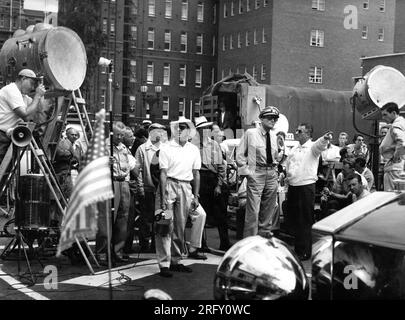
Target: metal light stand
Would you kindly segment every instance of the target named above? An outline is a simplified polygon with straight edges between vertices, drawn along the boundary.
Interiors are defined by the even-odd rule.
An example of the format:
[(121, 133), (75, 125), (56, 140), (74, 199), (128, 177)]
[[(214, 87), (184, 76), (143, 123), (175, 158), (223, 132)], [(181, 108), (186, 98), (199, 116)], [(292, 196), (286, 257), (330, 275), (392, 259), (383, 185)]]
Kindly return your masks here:
[(356, 91), (351, 99), (352, 101), (352, 115), (353, 125), (356, 131), (372, 139), (370, 144), (371, 148), (370, 153), (371, 151), (372, 171), (376, 181), (375, 185), (378, 192), (380, 184), (379, 178), (379, 145), (378, 140), (380, 137), (378, 134), (378, 121), (375, 120), (373, 124), (374, 130), (374, 134), (372, 135), (363, 132), (357, 127), (355, 118), (356, 110), (356, 101), (358, 94)]
[[(32, 284), (36, 284), (35, 283), (30, 263), (25, 246), (25, 243), (33, 253), (35, 251), (32, 246), (27, 242), (22, 233), (21, 225), (20, 221), (21, 215), (21, 201), (19, 193), (20, 167), (21, 155), (21, 151), (19, 147), (14, 144), (13, 147), (13, 160), (14, 166), (7, 179), (9, 182), (14, 172), (15, 182), (14, 192), (15, 196), (15, 223), (17, 227), (15, 236), (7, 246), (6, 246), (1, 255), (1, 258), (4, 259), (18, 246), (18, 258), (17, 262), (18, 266), (18, 276), (20, 276), (21, 266), (20, 267), (21, 253), (21, 246), (24, 253), (25, 260), (31, 277)], [(34, 253), (35, 257), (43, 268), (44, 266), (37, 255)], [(22, 152), (27, 148), (25, 146)], [(13, 246), (10, 251), (11, 244)]]

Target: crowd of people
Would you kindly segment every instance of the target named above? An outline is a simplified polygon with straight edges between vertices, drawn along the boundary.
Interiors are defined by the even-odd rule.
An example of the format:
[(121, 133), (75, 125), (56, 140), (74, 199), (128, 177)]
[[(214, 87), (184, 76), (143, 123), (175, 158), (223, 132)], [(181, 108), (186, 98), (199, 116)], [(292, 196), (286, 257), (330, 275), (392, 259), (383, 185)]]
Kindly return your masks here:
[[(102, 265), (107, 263), (106, 253), (108, 232), (105, 217), (107, 210), (113, 211), (112, 238), (114, 263), (129, 261), (129, 254), (136, 252), (156, 253), (161, 277), (170, 277), (176, 272), (192, 272), (191, 268), (180, 263), (185, 256), (195, 259), (207, 259), (204, 253), (210, 251), (204, 231), (205, 224), (217, 226), (220, 242), (219, 250), (226, 251), (231, 245), (228, 232), (227, 209), (229, 190), (228, 172), (237, 168), (246, 188), (246, 203), (244, 212), (243, 237), (258, 235), (269, 239), (279, 227), (280, 207), (278, 192), (280, 184), (289, 188), (284, 212), (287, 231), (294, 236), (294, 248), (299, 258), (306, 261), (311, 255), (311, 227), (314, 221), (315, 200), (320, 187), (321, 208), (323, 217), (367, 196), (376, 189), (374, 176), (369, 167), (371, 155), (362, 134), (353, 135), (353, 143), (349, 144), (349, 135), (344, 132), (339, 133), (337, 146), (333, 144), (333, 132), (328, 132), (313, 142), (313, 126), (308, 123), (300, 123), (294, 133), (298, 145), (288, 150), (285, 145), (285, 132), (275, 132), (274, 127), (280, 116), (279, 110), (272, 105), (261, 109), (256, 127), (246, 130), (241, 139), (233, 159), (224, 140), (232, 119), (222, 104), (216, 122), (208, 122), (204, 116), (196, 117), (194, 121), (181, 117), (167, 126), (146, 120), (135, 130), (118, 121), (113, 123), (112, 141), (107, 139), (107, 150), (114, 150), (110, 156), (115, 196), (112, 209), (104, 204), (99, 205), (98, 232), (96, 239), (96, 256)], [(27, 69), (20, 72), (16, 82), (0, 90), (0, 158), (4, 156), (11, 141), (6, 132), (10, 127), (37, 112), (45, 90), (33, 71)], [(404, 171), (405, 155), (405, 119), (399, 115), (398, 105), (389, 103), (381, 108), (382, 118), (387, 124), (381, 128), (380, 151), (384, 190), (392, 191)], [(80, 133), (72, 127), (67, 127), (64, 138), (59, 141), (54, 160), (54, 168), (65, 197), (69, 198), (84, 152), (83, 147), (79, 142)], [(135, 225), (138, 229), (139, 249), (133, 248)], [(24, 100), (25, 95), (35, 89), (34, 100)], [(191, 222), (191, 233), (186, 234), (186, 224)], [(55, 215), (53, 219), (60, 222), (62, 218)]]

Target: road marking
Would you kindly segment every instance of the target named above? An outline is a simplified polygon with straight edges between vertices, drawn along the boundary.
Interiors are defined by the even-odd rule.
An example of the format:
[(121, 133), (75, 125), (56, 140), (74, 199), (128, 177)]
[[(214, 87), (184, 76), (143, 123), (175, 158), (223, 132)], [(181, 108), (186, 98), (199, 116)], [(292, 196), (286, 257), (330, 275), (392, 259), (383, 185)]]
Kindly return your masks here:
[[(129, 264), (111, 269), (112, 286), (118, 286), (123, 284), (122, 279), (124, 282), (127, 277), (133, 280), (135, 280), (154, 275), (160, 272), (156, 259), (150, 259), (152, 260), (147, 260), (136, 263)], [(108, 287), (109, 285), (108, 269), (91, 275), (82, 276), (60, 282), (62, 284), (71, 284), (88, 286), (99, 287)], [(218, 265), (223, 257), (210, 254), (207, 254), (207, 260), (184, 259), (180, 262), (185, 265), (191, 265), (196, 263), (201, 264)]]
[(35, 300), (49, 300), (48, 298), (30, 289), (26, 286), (14, 278), (8, 275), (2, 270), (0, 265), (0, 278), (9, 284), (12, 288), (17, 290)]

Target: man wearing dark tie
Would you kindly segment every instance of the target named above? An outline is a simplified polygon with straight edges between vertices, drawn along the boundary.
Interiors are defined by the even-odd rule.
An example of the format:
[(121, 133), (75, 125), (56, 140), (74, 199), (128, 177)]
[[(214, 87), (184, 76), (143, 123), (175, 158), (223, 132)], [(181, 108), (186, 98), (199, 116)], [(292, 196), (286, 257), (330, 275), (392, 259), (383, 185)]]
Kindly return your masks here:
[(221, 130), (230, 129), (234, 130), (235, 128), (235, 118), (233, 114), (228, 110), (227, 110), (224, 102), (220, 100), (219, 105), (218, 119), (217, 123)]
[(259, 127), (248, 129), (245, 133), (241, 140), (237, 150), (236, 160), (239, 167), (247, 166), (249, 173), (247, 177), (247, 197), (244, 230), (244, 237), (252, 236), (258, 234), (265, 237), (270, 237), (272, 234), (272, 230), (276, 228), (277, 216), (277, 203), (278, 175), (277, 168), (280, 157), (278, 149), (276, 134), (272, 130), (279, 117), (279, 111), (276, 107), (268, 106), (261, 111), (259, 116), (261, 123)]

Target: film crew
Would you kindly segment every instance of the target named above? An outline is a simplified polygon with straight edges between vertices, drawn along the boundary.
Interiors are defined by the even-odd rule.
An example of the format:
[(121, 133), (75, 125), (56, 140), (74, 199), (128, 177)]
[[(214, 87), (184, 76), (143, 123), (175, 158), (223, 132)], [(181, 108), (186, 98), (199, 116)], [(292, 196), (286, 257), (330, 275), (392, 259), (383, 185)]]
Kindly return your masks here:
[(405, 118), (399, 115), (399, 108), (397, 104), (393, 103), (386, 103), (381, 110), (383, 120), (390, 125), (390, 128), (382, 141), (379, 148), (380, 153), (386, 162), (384, 166), (384, 191), (390, 191), (395, 189), (394, 182), (395, 179), (399, 179), (404, 170), (405, 160)]
[[(130, 200), (128, 214), (127, 231), (127, 235), (124, 246), (123, 251), (125, 257), (130, 254), (137, 252), (132, 249), (135, 233), (135, 220), (138, 212), (139, 215), (139, 207), (138, 200), (136, 197), (138, 186), (136, 182), (137, 178), (138, 178), (136, 173), (135, 175), (133, 170), (130, 173), (129, 185), (130, 193)], [(135, 138), (134, 134), (131, 128), (127, 126), (123, 131), (123, 138), (122, 143), (126, 146), (129, 151), (133, 145)]]
[[(185, 250), (184, 236), (186, 224), (190, 209), (196, 209), (199, 205), (199, 199), (201, 159), (199, 151), (196, 146), (189, 142), (189, 139), (195, 136), (195, 129), (193, 123), (182, 116), (178, 121), (174, 121), (170, 122), (172, 139), (160, 150), (159, 162), (160, 170), (160, 194), (157, 198), (158, 202), (156, 208), (160, 207), (163, 211), (173, 212), (173, 218), (165, 232), (161, 232), (157, 231), (155, 235), (157, 258), (160, 269), (160, 276), (165, 277), (172, 277), (171, 271), (182, 272), (192, 272), (192, 269), (179, 263)], [(190, 183), (193, 181), (193, 189)]]
[[(379, 165), (378, 178), (379, 186), (378, 190), (384, 190), (384, 167), (387, 161), (386, 158), (385, 160), (383, 156), (380, 152), (380, 160)], [(390, 129), (390, 125), (383, 125), (380, 129), (379, 135), (380, 134), (379, 140), (379, 144), (381, 144), (381, 143), (389, 130)]]
[(273, 228), (277, 228), (278, 215), (277, 217), (278, 163), (280, 155), (278, 151), (278, 146), (276, 134), (272, 130), (279, 117), (279, 110), (273, 106), (268, 106), (261, 111), (259, 115), (261, 123), (259, 127), (248, 129), (243, 136), (237, 149), (236, 156), (237, 165), (240, 167), (248, 166), (249, 173), (247, 177), (247, 195), (245, 219), (244, 230), (244, 237), (252, 236), (258, 234), (264, 237), (271, 237)]
[(366, 189), (365, 189), (363, 184), (361, 175), (357, 173), (352, 173), (347, 177), (349, 189), (350, 189), (350, 195), (351, 201), (352, 203), (357, 201), (369, 195), (371, 193)]
[(152, 121), (150, 120), (143, 120), (142, 123), (143, 130), (144, 128), (147, 132), (149, 128), (152, 123)]
[[(113, 173), (114, 195), (114, 222), (112, 228), (112, 241), (113, 247), (112, 258), (114, 262), (126, 262), (128, 259), (121, 252), (125, 244), (127, 233), (127, 227), (130, 199), (130, 191), (129, 186), (130, 174), (135, 168), (135, 159), (131, 154), (127, 148), (122, 142), (126, 126), (121, 122), (118, 121), (113, 123), (113, 155), (110, 155), (110, 161), (112, 161)], [(105, 264), (106, 260), (104, 259), (107, 248), (107, 238), (106, 219), (104, 210), (100, 210), (98, 220), (98, 230), (96, 238), (96, 253), (101, 263)], [(106, 140), (106, 147), (110, 152), (110, 140)]]
[(315, 185), (317, 178), (317, 173), (320, 155), (326, 148), (329, 142), (332, 138), (331, 131), (327, 133), (314, 142), (312, 140), (313, 126), (307, 123), (301, 123), (295, 131), (299, 145), (293, 148), (289, 153), (287, 160), (286, 167), (288, 187), (287, 202), (287, 220), (294, 233), (295, 239), (295, 251), (301, 260), (308, 260), (311, 256), (311, 248), (312, 244), (311, 235), (311, 229), (314, 219)]
[(159, 184), (152, 178), (151, 167), (154, 164), (158, 164), (159, 151), (162, 143), (168, 140), (165, 126), (157, 123), (154, 123), (149, 126), (148, 140), (143, 144), (138, 147), (135, 155), (137, 176), (137, 184), (138, 184), (136, 197), (139, 203), (140, 215), (138, 220), (139, 222), (139, 239), (141, 252), (155, 252), (155, 244), (153, 222), (154, 222), (155, 202), (156, 192)]
[(368, 163), (370, 156), (368, 148), (364, 141), (364, 136), (358, 133), (354, 135), (353, 141), (354, 143), (348, 145), (347, 148), (349, 153), (353, 154), (355, 158), (360, 157), (362, 157), (366, 159), (366, 163)]
[[(349, 196), (350, 190), (349, 185), (349, 181), (347, 177), (352, 174), (357, 173), (354, 168), (355, 164), (355, 159), (349, 157), (342, 160), (342, 171), (338, 174), (334, 183), (330, 191), (327, 187), (323, 188), (321, 200), (321, 205), (323, 212), (324, 217), (329, 215), (345, 207), (351, 203), (351, 200)], [(366, 179), (362, 174), (361, 177), (363, 188), (367, 190), (368, 188), (368, 184)]]
[[(195, 124), (198, 134), (199, 139), (198, 147), (200, 151), (201, 158), (200, 181), (200, 201), (206, 211), (211, 219), (211, 224), (217, 226), (220, 240), (220, 245), (219, 250), (226, 251), (231, 247), (228, 232), (228, 226), (226, 218), (227, 210), (227, 203), (228, 193), (226, 189), (226, 166), (220, 145), (215, 141), (210, 138), (212, 122), (208, 122), (205, 116), (195, 117)], [(198, 257), (196, 252), (194, 257)]]
[(345, 132), (340, 132), (338, 138), (338, 146), (340, 149), (344, 148), (348, 145), (349, 135)]
[[(24, 69), (19, 72), (16, 80), (0, 89), (0, 163), (1, 163), (7, 151), (11, 141), (7, 134), (7, 130), (14, 127), (21, 122), (26, 121), (38, 111), (40, 107), (40, 102), (45, 93), (45, 89), (42, 83), (42, 77), (37, 77), (34, 71), (28, 69)], [(28, 95), (35, 89), (35, 94), (32, 100)]]
[(374, 182), (374, 177), (373, 173), (366, 165), (366, 161), (363, 157), (359, 157), (355, 159), (354, 166), (354, 170), (366, 179), (367, 183), (367, 191), (371, 191), (375, 189)]
[(144, 144), (147, 141), (148, 137), (148, 131), (142, 127), (136, 130), (134, 136), (135, 134), (135, 140), (130, 150), (132, 155), (135, 156), (136, 152), (140, 145)]

